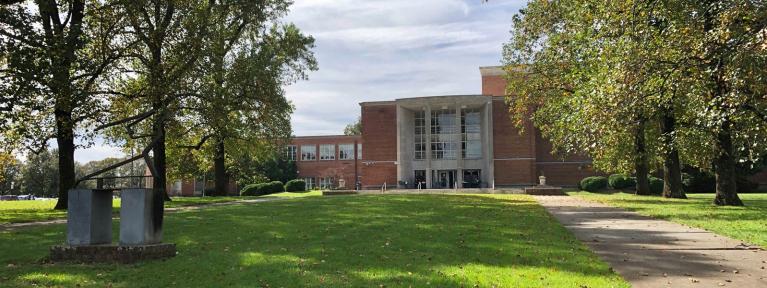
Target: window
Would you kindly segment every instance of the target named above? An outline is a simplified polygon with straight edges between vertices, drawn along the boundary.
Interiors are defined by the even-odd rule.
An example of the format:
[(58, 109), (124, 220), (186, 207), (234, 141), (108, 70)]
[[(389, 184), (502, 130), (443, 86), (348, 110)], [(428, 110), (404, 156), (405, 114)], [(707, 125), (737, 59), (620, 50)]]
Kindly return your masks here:
[(320, 184), (319, 184), (321, 189), (328, 189), (333, 187), (334, 182), (334, 178), (332, 177), (321, 177), (320, 180)]
[(415, 113), (415, 117), (414, 130), (415, 136), (414, 138), (415, 150), (414, 156), (415, 160), (424, 160), (426, 156), (426, 138), (425, 113), (424, 111), (420, 111)]
[(479, 109), (464, 109), (462, 112), (461, 121), (462, 143), (462, 157), (465, 159), (478, 159), (482, 157), (481, 136), (481, 121)]
[(287, 159), (293, 161), (295, 161), (296, 160), (297, 148), (295, 145), (289, 145), (286, 147), (286, 151)]
[(304, 161), (315, 161), (317, 157), (316, 145), (302, 145), (301, 148), (301, 160)]
[(320, 146), (320, 160), (335, 160), (336, 155), (335, 154), (335, 144), (323, 144), (321, 145)]
[(338, 145), (339, 149), (339, 160), (353, 160), (354, 158), (354, 144), (340, 144)]
[(313, 190), (315, 185), (315, 182), (313, 177), (306, 177), (308, 178), (304, 178), (304, 179), (306, 186), (306, 190)]
[(432, 111), (431, 120), (431, 153), (432, 159), (456, 159), (457, 149), (457, 141), (458, 129), (456, 121), (456, 115), (454, 110), (444, 109), (442, 110)]
[(362, 159), (362, 145), (363, 144), (359, 143), (357, 145), (357, 159)]

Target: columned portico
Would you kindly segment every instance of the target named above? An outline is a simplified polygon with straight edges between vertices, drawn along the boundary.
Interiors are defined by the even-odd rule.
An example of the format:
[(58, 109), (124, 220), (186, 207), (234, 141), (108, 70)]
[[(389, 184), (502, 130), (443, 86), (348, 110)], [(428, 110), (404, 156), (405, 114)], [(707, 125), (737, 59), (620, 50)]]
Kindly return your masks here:
[(491, 187), (493, 178), (492, 159), (492, 108), (492, 98), (481, 95), (471, 95), (467, 96), (443, 96), (400, 99), (395, 101), (397, 108), (397, 175), (401, 188), (418, 188), (420, 182), (422, 188), (434, 189), (438, 188)]

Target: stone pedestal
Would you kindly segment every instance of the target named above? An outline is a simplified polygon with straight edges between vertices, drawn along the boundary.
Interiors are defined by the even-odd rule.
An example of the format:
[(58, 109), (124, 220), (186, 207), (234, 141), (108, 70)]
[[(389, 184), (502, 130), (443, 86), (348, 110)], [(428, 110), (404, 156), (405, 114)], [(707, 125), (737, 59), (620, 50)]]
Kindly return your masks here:
[(162, 231), (161, 227), (155, 227), (153, 220), (154, 217), (152, 208), (154, 195), (152, 189), (126, 189), (121, 192), (120, 233), (120, 237), (119, 241), (121, 245), (143, 245), (160, 243), (162, 240)]
[(85, 189), (73, 189), (68, 191), (68, 208), (67, 215), (68, 219), (67, 232), (67, 244), (75, 246), (78, 245), (90, 245), (107, 244), (111, 243), (112, 237), (112, 193), (109, 191), (105, 191)]

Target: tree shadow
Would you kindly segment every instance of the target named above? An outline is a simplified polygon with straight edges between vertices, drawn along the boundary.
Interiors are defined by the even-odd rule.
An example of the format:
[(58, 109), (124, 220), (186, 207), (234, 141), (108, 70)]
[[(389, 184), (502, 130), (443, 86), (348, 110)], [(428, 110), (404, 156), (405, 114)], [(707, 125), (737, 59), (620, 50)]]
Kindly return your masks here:
[[(533, 201), (519, 196), (426, 195), (368, 195), (364, 196), (338, 196), (208, 208), (204, 210), (180, 211), (168, 216), (165, 239), (178, 245), (179, 255), (172, 259), (126, 266), (57, 264), (44, 267), (30, 262), (8, 275), (19, 283), (27, 283), (20, 279), (42, 269), (54, 273), (73, 275), (72, 279), (90, 279), (97, 282), (134, 287), (180, 286), (291, 287), (404, 287), (527, 286), (534, 287), (557, 286), (622, 286), (626, 284)], [(40, 242), (17, 259), (0, 252), (0, 264), (45, 256), (40, 252), (52, 241), (37, 233), (51, 230), (60, 232), (62, 226), (27, 233), (26, 243)], [(2, 244), (14, 236), (0, 234)], [(152, 281), (136, 281), (137, 275)], [(93, 275), (107, 275), (101, 278)]]

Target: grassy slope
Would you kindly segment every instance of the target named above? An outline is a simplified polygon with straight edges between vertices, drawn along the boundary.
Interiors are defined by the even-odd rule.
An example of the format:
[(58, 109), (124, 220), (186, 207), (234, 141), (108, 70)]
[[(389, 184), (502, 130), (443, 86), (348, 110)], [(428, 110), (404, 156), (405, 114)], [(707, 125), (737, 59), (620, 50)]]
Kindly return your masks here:
[[(66, 218), (66, 211), (53, 210), (57, 200), (47, 200), (43, 201), (0, 201), (0, 224), (28, 222), (43, 221), (57, 219)], [(173, 201), (164, 204), (168, 208), (217, 203), (230, 202), (240, 200), (254, 199), (259, 197), (173, 197)], [(322, 195), (319, 191), (313, 191), (304, 193), (290, 193), (286, 192), (267, 196), (268, 197), (281, 197), (292, 198)], [(113, 201), (113, 206), (115, 213), (119, 213), (120, 201), (117, 199)]]
[(0, 286), (21, 287), (35, 284), (92, 287), (378, 287), (518, 287), (629, 287), (626, 283), (528, 197), (511, 195), (483, 196), (409, 195), (364, 196), (308, 197), (301, 199), (260, 203), (256, 205), (219, 206), (201, 210), (184, 211), (167, 215), (165, 240), (178, 244), (179, 255), (172, 259), (132, 265), (99, 265), (39, 264), (49, 246), (64, 241), (64, 225), (31, 228), (10, 232), (0, 232), (0, 266)]
[(607, 194), (583, 192), (571, 192), (570, 194), (611, 205), (635, 211), (641, 214), (672, 221), (700, 228), (758, 245), (762, 247), (767, 247), (767, 194), (740, 194), (741, 199), (745, 202), (746, 207), (720, 207), (712, 204), (714, 194), (688, 194), (689, 200), (673, 199), (666, 199), (655, 196), (639, 196), (625, 193)]

